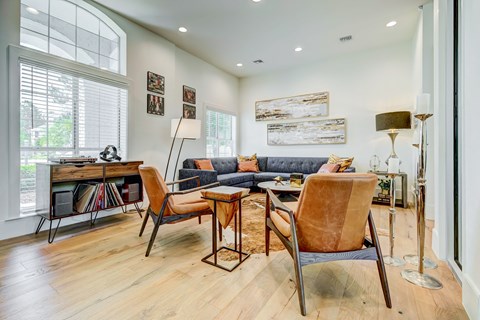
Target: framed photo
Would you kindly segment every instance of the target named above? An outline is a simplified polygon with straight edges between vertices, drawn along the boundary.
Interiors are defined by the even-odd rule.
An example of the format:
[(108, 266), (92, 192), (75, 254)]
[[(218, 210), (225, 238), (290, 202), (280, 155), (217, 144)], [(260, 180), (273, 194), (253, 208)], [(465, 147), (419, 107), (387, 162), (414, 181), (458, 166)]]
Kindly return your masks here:
[(313, 93), (290, 97), (259, 101), (255, 102), (255, 117), (256, 121), (280, 120), (287, 119), (298, 119), (305, 118), (327, 116), (328, 114), (329, 100), (329, 92), (319, 92), (317, 93)]
[(148, 71), (147, 74), (147, 90), (158, 94), (164, 94), (165, 84), (165, 80), (163, 76), (156, 74), (152, 72)]
[(147, 94), (147, 113), (151, 114), (164, 116), (164, 98), (156, 95), (151, 94)]
[(183, 87), (183, 102), (185, 102), (191, 104), (196, 104), (196, 90), (193, 88), (192, 88), (185, 85)]
[(196, 119), (196, 108), (197, 107), (186, 104), (183, 104), (183, 118), (188, 119)]

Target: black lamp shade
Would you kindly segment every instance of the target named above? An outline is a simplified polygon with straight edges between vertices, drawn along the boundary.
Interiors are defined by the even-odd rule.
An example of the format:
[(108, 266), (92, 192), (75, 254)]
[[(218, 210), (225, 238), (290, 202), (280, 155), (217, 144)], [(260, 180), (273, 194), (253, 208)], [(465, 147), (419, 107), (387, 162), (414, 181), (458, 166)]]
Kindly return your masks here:
[(400, 111), (396, 112), (392, 112), (377, 114), (376, 117), (376, 131), (398, 130), (401, 129), (411, 129), (411, 113), (408, 111)]

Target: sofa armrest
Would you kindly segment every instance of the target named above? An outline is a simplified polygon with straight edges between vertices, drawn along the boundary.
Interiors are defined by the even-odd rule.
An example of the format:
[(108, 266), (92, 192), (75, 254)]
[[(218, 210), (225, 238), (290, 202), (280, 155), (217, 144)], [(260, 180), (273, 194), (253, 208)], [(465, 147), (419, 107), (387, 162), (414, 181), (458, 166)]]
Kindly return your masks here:
[[(200, 186), (202, 186), (217, 182), (217, 171), (213, 170), (209, 170), (187, 169), (179, 169), (179, 179), (183, 179), (198, 176), (200, 180)], [(180, 190), (185, 190), (197, 187), (197, 182), (194, 180), (191, 180), (180, 183)]]
[(347, 173), (355, 173), (356, 171), (355, 167), (350, 167), (348, 168), (344, 171), (342, 172)]

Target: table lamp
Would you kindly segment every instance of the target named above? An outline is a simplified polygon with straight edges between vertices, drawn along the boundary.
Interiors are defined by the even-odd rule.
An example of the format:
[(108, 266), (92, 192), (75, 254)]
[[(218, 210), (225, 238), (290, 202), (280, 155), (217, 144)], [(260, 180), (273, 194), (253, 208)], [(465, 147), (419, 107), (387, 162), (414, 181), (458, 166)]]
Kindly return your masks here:
[(376, 115), (376, 131), (386, 131), (390, 138), (392, 147), (390, 156), (386, 159), (386, 163), (388, 166), (390, 158), (398, 158), (398, 156), (396, 155), (394, 146), (395, 140), (400, 130), (405, 129), (411, 129), (411, 113), (408, 111), (398, 111), (394, 112), (382, 113)]
[(193, 119), (186, 119), (182, 117), (180, 119), (171, 119), (171, 137), (173, 138), (166, 167), (165, 176), (165, 181), (168, 171), (168, 169), (171, 156), (175, 141), (178, 138), (182, 139), (182, 141), (178, 153), (174, 171), (173, 176), (173, 180), (175, 180), (175, 175), (177, 168), (179, 159), (183, 145), (185, 139), (192, 140), (199, 139), (201, 136), (201, 120)]

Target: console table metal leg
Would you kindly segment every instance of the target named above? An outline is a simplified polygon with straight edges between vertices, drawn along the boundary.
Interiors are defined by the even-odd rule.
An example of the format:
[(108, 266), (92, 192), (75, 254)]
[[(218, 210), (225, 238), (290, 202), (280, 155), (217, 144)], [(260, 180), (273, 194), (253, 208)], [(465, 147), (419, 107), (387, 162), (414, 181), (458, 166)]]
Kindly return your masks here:
[[(239, 228), (238, 232), (239, 242), (239, 250), (238, 248), (239, 256), (239, 264), (242, 263), (242, 255), (243, 257), (242, 248), (242, 233), (241, 235), (242, 227), (242, 210), (241, 199), (239, 199), (239, 207), (238, 211), (239, 219)], [(234, 236), (237, 237), (237, 235)], [(236, 246), (235, 249), (237, 249)]]
[[(134, 205), (136, 210), (140, 217), (141, 219), (142, 217), (141, 211), (140, 209), (138, 205), (139, 204), (135, 202)], [(200, 220), (200, 217), (199, 218)]]
[(61, 220), (62, 219), (57, 219), (59, 220), (55, 229), (53, 236), (51, 235), (52, 227), (52, 221), (54, 220), (50, 220), (49, 232), (48, 237), (48, 243), (51, 244), (53, 242), (59, 227)]
[(94, 218), (93, 216), (93, 212), (90, 213), (90, 225), (93, 226), (95, 224), (99, 211), (96, 211)]
[(217, 212), (217, 201), (214, 201), (214, 208), (212, 220), (212, 240), (213, 238), (212, 247), (212, 251), (214, 254), (214, 264), (217, 265), (217, 240), (216, 236)]
[(43, 225), (46, 220), (46, 218), (42, 216), (38, 225), (36, 229), (35, 234), (38, 234)]

